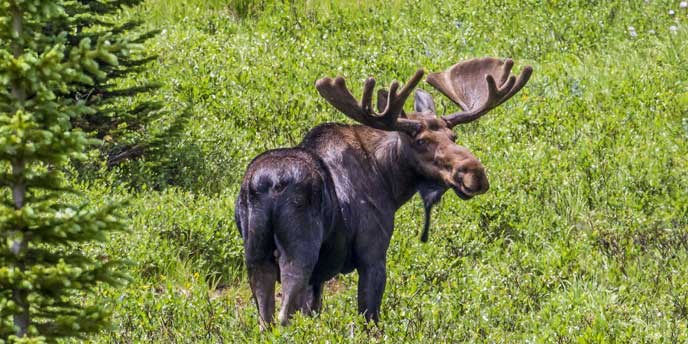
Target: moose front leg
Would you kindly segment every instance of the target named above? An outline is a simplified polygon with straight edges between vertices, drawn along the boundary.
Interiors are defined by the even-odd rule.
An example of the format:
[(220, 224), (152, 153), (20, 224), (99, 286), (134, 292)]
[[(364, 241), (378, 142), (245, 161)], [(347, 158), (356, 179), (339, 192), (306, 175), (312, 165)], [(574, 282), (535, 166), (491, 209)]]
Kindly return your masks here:
[(370, 264), (363, 265), (358, 268), (359, 277), (358, 286), (358, 309), (359, 313), (363, 314), (368, 321), (372, 320), (377, 323), (379, 320), (380, 307), (386, 283), (386, 268), (384, 260)]

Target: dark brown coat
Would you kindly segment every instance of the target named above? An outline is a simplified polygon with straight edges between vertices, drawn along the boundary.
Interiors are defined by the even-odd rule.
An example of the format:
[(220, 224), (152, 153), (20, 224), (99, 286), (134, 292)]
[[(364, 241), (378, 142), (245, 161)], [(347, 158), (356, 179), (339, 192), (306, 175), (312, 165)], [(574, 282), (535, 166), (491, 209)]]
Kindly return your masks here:
[(337, 274), (355, 270), (359, 273), (358, 308), (367, 318), (377, 321), (386, 281), (386, 253), (393, 233), (395, 212), (418, 191), (425, 205), (425, 224), (421, 240), (427, 241), (431, 208), (449, 188), (464, 200), (488, 191), (489, 183), (483, 166), (471, 152), (455, 143), (456, 136), (451, 129), (455, 125), (475, 120), (513, 95), (525, 85), (533, 69), (526, 67), (518, 79), (509, 75), (513, 62), (486, 58), (457, 64), (445, 72), (429, 74), (427, 81), (466, 110), (449, 116), (437, 117), (433, 97), (421, 90), (416, 91), (413, 114), (403, 114), (403, 104), (424, 74), (420, 70), (397, 94), (398, 84), (393, 82), (389, 92), (381, 90), (378, 95), (378, 114), (371, 110), (373, 79), (367, 80), (360, 105), (351, 95), (342, 78), (319, 80), (316, 86), (321, 95), (339, 110), (363, 125), (323, 124), (312, 129), (298, 147), (267, 151), (252, 161), (245, 175), (236, 206), (236, 221), (243, 238), (249, 279), (263, 327), (271, 323), (274, 310), (274, 285), (281, 279), (283, 299), (279, 320), (284, 325), (296, 309), (308, 313), (320, 310), (323, 283)]

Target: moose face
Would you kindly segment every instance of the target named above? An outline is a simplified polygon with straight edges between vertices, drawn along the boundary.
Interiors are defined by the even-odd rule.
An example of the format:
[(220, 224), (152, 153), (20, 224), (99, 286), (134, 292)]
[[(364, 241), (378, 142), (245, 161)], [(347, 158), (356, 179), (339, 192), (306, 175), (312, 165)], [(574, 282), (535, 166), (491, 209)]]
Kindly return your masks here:
[(356, 100), (346, 86), (344, 78), (324, 78), (316, 81), (316, 87), (321, 95), (336, 108), (359, 123), (381, 130), (404, 132), (408, 138), (407, 147), (411, 154), (417, 172), (433, 183), (421, 187), (420, 191), (427, 205), (437, 201), (446, 188), (451, 188), (462, 200), (487, 192), (489, 185), (484, 167), (471, 152), (455, 143), (456, 137), (452, 130), (456, 125), (476, 120), (511, 97), (526, 84), (532, 72), (532, 67), (526, 66), (518, 77), (511, 74), (512, 59), (481, 58), (459, 63), (443, 72), (430, 73), (425, 80), (464, 110), (445, 116), (437, 117), (433, 98), (425, 91), (418, 89), (415, 94), (414, 112), (407, 116), (403, 110), (404, 103), (424, 75), (424, 70), (418, 70), (400, 91), (400, 84), (396, 81), (391, 84), (389, 91), (382, 89), (378, 92), (377, 112), (373, 111), (371, 103), (375, 80), (369, 77), (365, 83), (361, 101)]
[(450, 188), (463, 200), (467, 200), (476, 195), (485, 193), (489, 188), (489, 183), (483, 166), (479, 160), (466, 148), (456, 144), (457, 135), (451, 130), (443, 119), (436, 117), (435, 113), (428, 110), (424, 112), (409, 114), (408, 118), (422, 123), (421, 128), (413, 137), (407, 137), (411, 142), (407, 144), (411, 158), (414, 162), (417, 173), (425, 178), (436, 182)]

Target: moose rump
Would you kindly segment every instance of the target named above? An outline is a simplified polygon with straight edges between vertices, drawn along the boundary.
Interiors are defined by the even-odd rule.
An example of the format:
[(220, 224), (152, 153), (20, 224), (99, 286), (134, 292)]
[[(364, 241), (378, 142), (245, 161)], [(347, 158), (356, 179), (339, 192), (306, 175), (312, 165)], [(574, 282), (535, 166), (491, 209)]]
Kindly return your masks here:
[(346, 258), (345, 242), (337, 233), (335, 226), (338, 206), (332, 179), (327, 168), (319, 158), (309, 151), (299, 148), (269, 150), (255, 158), (250, 164), (244, 177), (235, 209), (235, 219), (244, 242), (245, 256), (250, 286), (259, 311), (261, 327), (271, 324), (275, 306), (275, 282), (281, 281), (283, 299), (279, 317), (280, 323), (286, 324), (296, 309), (308, 314), (321, 308), (322, 283), (338, 273)]

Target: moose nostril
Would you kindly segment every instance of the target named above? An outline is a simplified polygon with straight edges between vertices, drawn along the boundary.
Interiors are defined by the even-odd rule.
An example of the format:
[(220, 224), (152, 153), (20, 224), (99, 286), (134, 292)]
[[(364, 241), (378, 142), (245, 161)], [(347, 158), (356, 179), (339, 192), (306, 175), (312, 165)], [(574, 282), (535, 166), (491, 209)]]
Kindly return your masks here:
[(462, 172), (456, 172), (453, 177), (454, 183), (458, 185), (461, 185), (465, 187), (464, 180), (464, 176), (466, 175)]
[(465, 191), (473, 195), (483, 193), (487, 191), (488, 186), (486, 182), (479, 173), (471, 173), (469, 174), (463, 174), (461, 179), (459, 180)]
[(462, 184), (464, 188), (468, 193), (473, 194), (477, 193), (479, 191), (479, 187), (476, 185), (472, 183), (464, 183), (466, 182), (462, 183)]

